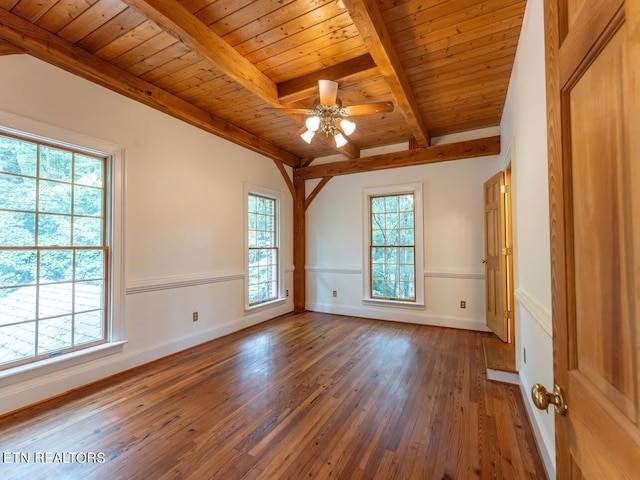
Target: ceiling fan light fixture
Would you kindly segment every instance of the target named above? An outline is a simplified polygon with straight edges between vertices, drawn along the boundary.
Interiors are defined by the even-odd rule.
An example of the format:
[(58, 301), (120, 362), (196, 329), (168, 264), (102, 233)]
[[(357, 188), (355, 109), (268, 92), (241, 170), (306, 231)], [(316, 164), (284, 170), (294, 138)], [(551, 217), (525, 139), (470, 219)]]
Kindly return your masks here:
[(340, 120), (340, 127), (343, 132), (348, 136), (349, 136), (355, 132), (356, 128), (356, 124), (344, 118)]
[(316, 133), (320, 132), (333, 141), (338, 149), (345, 147), (349, 142), (347, 138), (353, 134), (357, 128), (356, 123), (346, 118), (355, 115), (364, 115), (374, 113), (393, 111), (393, 104), (389, 102), (381, 102), (343, 107), (341, 100), (337, 97), (338, 83), (330, 80), (318, 80), (319, 99), (311, 109), (291, 108), (283, 108), (290, 114), (305, 114), (304, 131), (300, 136), (306, 143), (310, 144)]
[(301, 137), (306, 143), (311, 144), (311, 142), (316, 132), (309, 129), (300, 135)]
[(338, 148), (342, 148), (344, 146), (348, 143), (346, 139), (342, 134), (341, 132), (337, 131), (337, 132), (334, 136), (334, 140), (336, 145)]
[(306, 119), (305, 124), (308, 130), (312, 132), (316, 132), (318, 129), (320, 125), (321, 121), (319, 117), (317, 116), (311, 116)]

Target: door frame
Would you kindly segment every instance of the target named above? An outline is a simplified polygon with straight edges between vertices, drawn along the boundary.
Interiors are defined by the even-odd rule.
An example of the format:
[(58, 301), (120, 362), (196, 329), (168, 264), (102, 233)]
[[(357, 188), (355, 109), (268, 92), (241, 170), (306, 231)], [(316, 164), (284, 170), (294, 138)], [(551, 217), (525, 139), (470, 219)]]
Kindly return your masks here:
[(505, 196), (505, 247), (510, 249), (510, 253), (506, 258), (506, 265), (505, 270), (507, 286), (507, 309), (511, 312), (511, 316), (508, 320), (508, 342), (516, 346), (516, 330), (515, 325), (516, 321), (515, 300), (515, 279), (514, 275), (515, 267), (515, 249), (513, 231), (513, 198), (514, 198), (512, 177), (511, 158), (507, 159), (507, 166), (504, 170), (505, 174), (506, 195)]

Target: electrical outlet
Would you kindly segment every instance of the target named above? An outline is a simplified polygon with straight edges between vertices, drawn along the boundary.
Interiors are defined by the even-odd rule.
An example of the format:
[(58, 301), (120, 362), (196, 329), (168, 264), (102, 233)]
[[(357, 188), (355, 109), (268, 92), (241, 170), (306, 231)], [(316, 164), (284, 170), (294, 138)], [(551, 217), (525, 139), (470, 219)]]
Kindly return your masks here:
[(193, 312), (192, 317), (192, 318), (194, 322), (198, 321), (198, 312)]
[(289, 297), (289, 291), (287, 288), (286, 293), (286, 297)]
[(461, 302), (460, 300), (460, 308), (462, 309), (466, 309), (466, 301), (462, 300)]
[(332, 292), (332, 296), (335, 297), (337, 297), (337, 290), (333, 290)]

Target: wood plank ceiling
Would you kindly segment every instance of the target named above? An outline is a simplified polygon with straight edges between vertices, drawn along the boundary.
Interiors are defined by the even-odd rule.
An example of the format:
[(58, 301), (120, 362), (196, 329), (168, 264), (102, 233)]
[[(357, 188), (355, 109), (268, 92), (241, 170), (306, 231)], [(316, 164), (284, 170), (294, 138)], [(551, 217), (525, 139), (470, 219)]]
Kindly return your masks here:
[(293, 167), (307, 165), (310, 158), (335, 153), (335, 147), (318, 134), (310, 146), (297, 135), (305, 117), (281, 113), (274, 106), (312, 107), (317, 96), (317, 79), (327, 79), (339, 82), (339, 96), (344, 105), (390, 101), (396, 106), (393, 112), (354, 117), (358, 128), (342, 151), (348, 158), (358, 158), (362, 149), (406, 142), (414, 149), (427, 148), (432, 137), (499, 124), (519, 36), (526, 0), (168, 0), (0, 0), (0, 54), (27, 53)]

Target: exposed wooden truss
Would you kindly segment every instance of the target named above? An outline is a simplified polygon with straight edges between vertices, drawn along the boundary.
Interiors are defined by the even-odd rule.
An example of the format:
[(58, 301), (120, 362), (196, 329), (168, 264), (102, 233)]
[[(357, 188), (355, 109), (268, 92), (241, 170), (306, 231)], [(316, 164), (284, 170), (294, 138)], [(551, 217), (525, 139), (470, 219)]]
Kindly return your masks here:
[(500, 136), (495, 136), (480, 139), (415, 149), (393, 153), (377, 155), (349, 161), (342, 161), (313, 166), (302, 167), (295, 169), (295, 174), (303, 179), (321, 178), (379, 170), (457, 160), (467, 158), (475, 158), (500, 154)]
[(499, 124), (526, 0), (459, 0), (428, 2), (417, 0), (337, 1), (249, 0), (74, 0), (35, 2), (28, 0), (0, 0), (2, 15), (0, 55), (25, 52), (56, 65), (293, 167), (299, 165), (299, 158), (324, 156), (337, 150), (332, 142), (323, 142), (318, 135), (310, 147), (294, 135), (303, 120), (267, 108), (295, 104), (309, 108), (317, 94), (317, 79), (330, 79), (340, 82), (339, 96), (345, 105), (393, 100), (397, 109), (391, 113), (358, 117), (358, 128), (349, 146), (338, 150), (351, 160), (359, 157), (362, 150), (382, 145), (410, 143), (418, 147), (428, 147), (430, 137)]

